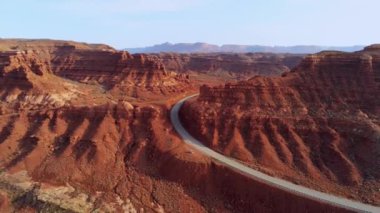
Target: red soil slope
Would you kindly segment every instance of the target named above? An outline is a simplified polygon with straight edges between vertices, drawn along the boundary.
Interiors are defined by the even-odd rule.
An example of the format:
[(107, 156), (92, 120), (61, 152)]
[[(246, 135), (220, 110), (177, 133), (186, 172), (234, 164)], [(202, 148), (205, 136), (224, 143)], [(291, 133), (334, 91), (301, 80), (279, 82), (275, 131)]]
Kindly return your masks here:
[(192, 134), (211, 147), (225, 154), (236, 158), (270, 173), (323, 190), (334, 192), (372, 203), (380, 204), (380, 194), (378, 190), (380, 183), (380, 98), (380, 48), (372, 46), (358, 53), (325, 52), (307, 57), (291, 72), (276, 78), (255, 77), (249, 80), (218, 87), (203, 86), (197, 99), (186, 103), (181, 112), (183, 121)]

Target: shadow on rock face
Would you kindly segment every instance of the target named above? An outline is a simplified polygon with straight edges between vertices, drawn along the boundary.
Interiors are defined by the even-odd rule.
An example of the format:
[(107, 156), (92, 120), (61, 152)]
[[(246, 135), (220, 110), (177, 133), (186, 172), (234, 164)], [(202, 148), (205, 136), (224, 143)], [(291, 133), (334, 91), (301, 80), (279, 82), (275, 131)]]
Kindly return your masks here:
[(95, 157), (96, 153), (96, 146), (94, 142), (90, 140), (80, 140), (74, 147), (74, 153), (76, 160), (79, 160), (87, 151), (87, 160), (90, 161)]
[(10, 120), (1, 131), (0, 134), (0, 144), (4, 142), (10, 135), (14, 127), (15, 121), (16, 121), (16, 117), (12, 117)]
[(31, 124), (31, 126), (28, 130), (24, 135), (22, 139), (19, 140), (19, 145), (18, 143), (19, 151), (13, 154), (16, 156), (6, 165), (7, 170), (8, 169), (14, 167), (15, 165), (21, 161), (33, 151), (37, 146), (40, 139), (36, 136), (35, 135), (35, 134), (41, 126), (46, 117), (30, 117), (29, 120)]

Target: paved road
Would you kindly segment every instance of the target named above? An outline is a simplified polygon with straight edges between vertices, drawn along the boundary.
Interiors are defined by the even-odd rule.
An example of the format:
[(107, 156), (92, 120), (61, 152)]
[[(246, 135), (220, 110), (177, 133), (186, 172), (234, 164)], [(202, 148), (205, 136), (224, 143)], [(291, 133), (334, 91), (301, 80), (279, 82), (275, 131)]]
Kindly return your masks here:
[(204, 154), (233, 169), (251, 178), (274, 187), (281, 189), (306, 198), (329, 204), (335, 206), (358, 212), (375, 212), (380, 213), (380, 207), (373, 206), (355, 201), (332, 195), (321, 192), (298, 185), (296, 185), (290, 182), (270, 176), (258, 171), (248, 167), (232, 159), (222, 155), (212, 150), (204, 145), (199, 141), (190, 135), (182, 125), (179, 119), (179, 110), (185, 101), (197, 95), (193, 95), (185, 98), (180, 101), (172, 108), (170, 116), (172, 124), (178, 133), (182, 138), (184, 142), (190, 145)]

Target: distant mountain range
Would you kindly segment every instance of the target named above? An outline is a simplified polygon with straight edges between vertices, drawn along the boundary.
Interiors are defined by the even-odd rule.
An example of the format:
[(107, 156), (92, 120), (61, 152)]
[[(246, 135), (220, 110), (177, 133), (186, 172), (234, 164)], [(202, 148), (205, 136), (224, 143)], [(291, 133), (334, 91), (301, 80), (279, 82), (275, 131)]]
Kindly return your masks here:
[(201, 53), (224, 52), (242, 53), (253, 52), (261, 52), (265, 53), (269, 52), (274, 53), (289, 53), (302, 54), (315, 53), (326, 50), (333, 50), (349, 52), (358, 51), (363, 49), (365, 47), (360, 45), (354, 46), (323, 46), (307, 45), (285, 46), (273, 46), (251, 45), (224, 45), (220, 46), (212, 44), (204, 43), (178, 43), (174, 44), (170, 43), (165, 43), (161, 44), (147, 47), (137, 48), (126, 48), (126, 50), (132, 53), (156, 53), (165, 52), (188, 53)]

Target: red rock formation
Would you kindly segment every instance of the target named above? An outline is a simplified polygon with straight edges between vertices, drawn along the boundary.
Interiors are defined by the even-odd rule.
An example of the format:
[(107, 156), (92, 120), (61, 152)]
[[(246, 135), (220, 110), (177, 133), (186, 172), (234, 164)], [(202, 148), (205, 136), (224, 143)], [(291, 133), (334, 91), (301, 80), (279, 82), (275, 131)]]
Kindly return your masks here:
[(147, 94), (151, 93), (155, 95), (166, 95), (185, 91), (186, 89), (190, 88), (188, 76), (167, 71), (161, 62), (155, 57), (144, 55), (135, 55), (133, 56), (126, 52), (94, 51), (67, 51), (65, 54), (63, 50), (54, 54), (55, 56), (52, 61), (54, 71), (57, 75), (84, 83), (98, 82), (114, 93), (120, 93), (137, 98), (138, 97), (143, 97)]
[[(38, 51), (22, 51), (20, 52), (4, 52), (0, 53), (0, 100), (2, 101), (0, 104), (0, 108), (7, 108), (7, 112), (13, 109), (17, 110), (23, 106), (30, 108), (37, 104), (41, 104), (43, 101), (46, 105), (61, 105), (64, 100), (67, 100), (71, 98), (65, 97), (71, 93), (64, 87), (65, 80), (57, 77), (52, 74), (49, 61), (47, 61), (41, 58)], [(53, 82), (58, 80), (61, 81), (61, 85)]]
[[(38, 57), (34, 51), (28, 51), (24, 52), (0, 52), (0, 68), (1, 86), (7, 86), (11, 87), (13, 86), (17, 87), (18, 86), (27, 88), (33, 86), (33, 78), (37, 78), (49, 74), (51, 71), (48, 62), (42, 60)], [(12, 79), (17, 82), (8, 81)]]
[(302, 55), (284, 54), (254, 53), (239, 54), (227, 53), (192, 54), (161, 53), (162, 54), (152, 54), (150, 55), (158, 56), (168, 70), (179, 72), (192, 72), (212, 74), (221, 74), (226, 73), (235, 77), (251, 77), (257, 75), (262, 75), (267, 76), (278, 75), (293, 68), (301, 61), (303, 57)]
[[(99, 102), (103, 102), (107, 99), (104, 94), (104, 89), (94, 86), (77, 83), (58, 76), (54, 74), (49, 60), (44, 57), (45, 52), (41, 52), (36, 50), (30, 51), (10, 52), (0, 52), (0, 114), (5, 114), (19, 111), (25, 109), (32, 109), (37, 110), (43, 108), (56, 108), (65, 105), (90, 103), (95, 104)], [(93, 96), (88, 96), (89, 93)]]
[[(203, 86), (200, 90), (200, 96), (196, 100), (186, 103), (181, 112), (183, 120), (190, 132), (211, 147), (221, 152), (246, 162), (252, 166), (256, 165), (270, 173), (301, 182), (308, 185), (337, 193), (345, 193), (368, 202), (380, 204), (379, 192), (370, 191), (370, 187), (380, 187), (380, 150), (378, 144), (380, 140), (380, 74), (380, 50), (376, 47), (368, 47), (364, 51), (356, 53), (325, 52), (307, 57), (291, 72), (277, 78), (256, 77), (236, 84), (227, 84), (223, 87), (213, 87)], [(337, 186), (336, 182), (344, 187)], [(351, 192), (347, 188), (356, 192)]]

